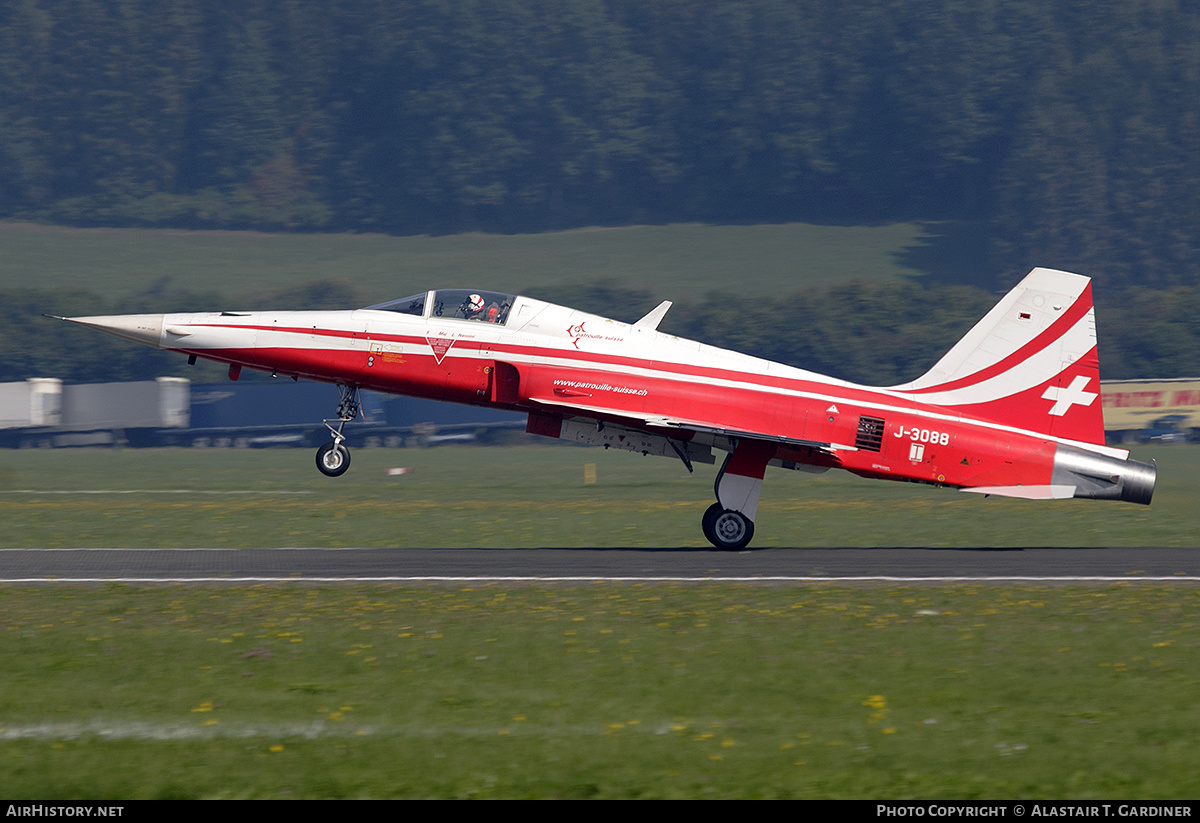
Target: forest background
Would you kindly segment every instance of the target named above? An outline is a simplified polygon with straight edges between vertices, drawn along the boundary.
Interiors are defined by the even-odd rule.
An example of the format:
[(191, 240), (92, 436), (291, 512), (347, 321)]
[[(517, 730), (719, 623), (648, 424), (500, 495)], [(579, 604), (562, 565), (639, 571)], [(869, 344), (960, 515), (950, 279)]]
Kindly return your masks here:
[[(0, 5), (0, 219), (75, 226), (384, 234), (533, 233), (585, 226), (691, 223), (927, 224), (941, 253), (926, 254), (928, 277), (865, 290), (849, 283), (800, 284), (775, 296), (737, 294), (735, 270), (727, 294), (705, 296), (674, 314), (670, 331), (852, 379), (883, 383), (911, 378), (918, 358), (895, 358), (933, 317), (956, 335), (1034, 265), (1062, 268), (1094, 277), (1104, 346), (1104, 378), (1200, 375), (1200, 162), (1200, 6), (1167, 0), (848, 0), (836, 4), (803, 0), (460, 0), (4, 0)], [(32, 271), (0, 294), (0, 381), (46, 374), (47, 353), (61, 348), (61, 328), (27, 319), (65, 301), (41, 287)], [(140, 362), (102, 346), (52, 376), (94, 380), (128, 378)], [(582, 299), (584, 308), (640, 304), (645, 290), (620, 281), (586, 289), (576, 284), (535, 296)], [(282, 294), (311, 307), (345, 308), (345, 289), (292, 283)], [(97, 313), (136, 310), (95, 283), (73, 293), (72, 306)], [(157, 298), (155, 310), (212, 308), (177, 290)], [(820, 341), (855, 316), (836, 348)], [(787, 311), (786, 334), (771, 322)]]

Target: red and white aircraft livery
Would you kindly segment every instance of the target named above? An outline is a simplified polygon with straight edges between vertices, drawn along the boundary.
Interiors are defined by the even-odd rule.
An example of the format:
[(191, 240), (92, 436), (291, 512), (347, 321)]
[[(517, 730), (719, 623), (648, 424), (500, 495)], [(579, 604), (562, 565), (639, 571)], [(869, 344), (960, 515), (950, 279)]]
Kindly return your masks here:
[(701, 519), (704, 534), (717, 548), (740, 549), (750, 541), (766, 467), (818, 472), (837, 467), (865, 477), (923, 482), (980, 493), (1035, 499), (1085, 497), (1149, 504), (1156, 479), (1156, 467), (1128, 459), (1128, 451), (1104, 446), (1095, 321), (1088, 277), (1038, 267), (1021, 282), (927, 373), (911, 383), (884, 388), (859, 385), (657, 332), (670, 303), (664, 302), (636, 323), (627, 324), (529, 298), (479, 290), (439, 289), (358, 310), (158, 314), (65, 318), (136, 342), (230, 364), (232, 380), (246, 367), (339, 385), (342, 393), (336, 419), (325, 421), (333, 437), (317, 454), (318, 469), (333, 477), (345, 472), (350, 459), (341, 428), (358, 414), (359, 388), (526, 412), (528, 432), (648, 454), (679, 457), (690, 470), (694, 462), (715, 463), (714, 449), (727, 452), (715, 483), (716, 500)]

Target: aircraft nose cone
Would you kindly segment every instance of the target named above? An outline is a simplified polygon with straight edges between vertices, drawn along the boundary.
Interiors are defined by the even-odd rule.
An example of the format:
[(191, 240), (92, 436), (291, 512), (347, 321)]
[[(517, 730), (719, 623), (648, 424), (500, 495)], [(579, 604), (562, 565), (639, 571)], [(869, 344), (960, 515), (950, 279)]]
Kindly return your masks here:
[(160, 346), (164, 320), (164, 314), (140, 314), (138, 315), (90, 316), (80, 317), (65, 317), (64, 320), (101, 331), (132, 341), (156, 347)]

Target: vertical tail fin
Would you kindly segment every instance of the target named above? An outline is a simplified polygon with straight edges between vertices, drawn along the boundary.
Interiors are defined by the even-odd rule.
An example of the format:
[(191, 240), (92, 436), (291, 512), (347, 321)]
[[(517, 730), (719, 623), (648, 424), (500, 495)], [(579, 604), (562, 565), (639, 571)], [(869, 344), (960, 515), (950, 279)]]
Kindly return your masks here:
[(893, 390), (906, 392), (920, 402), (951, 407), (963, 414), (1079, 442), (1104, 445), (1095, 321), (1090, 282), (1086, 276), (1037, 267), (1016, 286), (925, 375)]

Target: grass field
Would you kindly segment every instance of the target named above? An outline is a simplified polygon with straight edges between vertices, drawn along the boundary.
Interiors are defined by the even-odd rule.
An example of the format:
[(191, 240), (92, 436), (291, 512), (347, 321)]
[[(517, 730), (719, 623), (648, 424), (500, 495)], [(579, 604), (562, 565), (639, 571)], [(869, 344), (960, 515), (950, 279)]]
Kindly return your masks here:
[[(378, 586), (0, 586), (0, 793), (6, 798), (676, 797), (1187, 798), (1200, 794), (1197, 622), (1200, 594), (1193, 586), (734, 586), (633, 584)], [(337, 481), (318, 476), (309, 450), (0, 450), (0, 547), (705, 546), (698, 518), (711, 499), (714, 467), (700, 465), (691, 477), (677, 461), (553, 445), (419, 450), (355, 449), (353, 469)], [(510, 290), (611, 278), (675, 300), (736, 284), (751, 294), (851, 277), (912, 276), (900, 259), (925, 236), (919, 227), (677, 226), (587, 230), (535, 236), (389, 237), (79, 230), (0, 224), (0, 287), (104, 285), (110, 294), (140, 294), (167, 278), (173, 287), (237, 294), (317, 280), (341, 279), (370, 301), (437, 285), (477, 283)], [(1151, 508), (1080, 501), (1035, 504), (855, 478), (774, 471), (768, 475), (754, 546), (1196, 546), (1200, 448), (1135, 448), (1137, 459), (1158, 459), (1161, 479)]]
[(928, 798), (1194, 798), (1200, 790), (1197, 754), (1200, 593), (1193, 587), (1016, 588), (980, 586), (891, 588), (641, 585), (545, 586), (136, 587), (0, 589), (5, 665), (0, 668), (0, 774), (5, 798), (599, 797)]
[(733, 282), (750, 295), (858, 278), (881, 278), (920, 275), (900, 262), (902, 253), (926, 237), (924, 228), (913, 223), (861, 228), (799, 224), (743, 226), (678, 225), (583, 229), (530, 235), (383, 236), (118, 229), (79, 229), (0, 222), (0, 289), (31, 286), (83, 288), (102, 283), (106, 294), (139, 294), (168, 280), (174, 288), (234, 295), (321, 280), (342, 280), (371, 303), (430, 288), (475, 285), (495, 290), (520, 292), (535, 287), (612, 280), (649, 289), (655, 297), (678, 299), (702, 296), (711, 289), (728, 290)]
[[(710, 503), (715, 466), (697, 465), (693, 476), (676, 460), (549, 444), (498, 448), (354, 449), (352, 470), (335, 481), (319, 475), (308, 450), (0, 450), (0, 547), (235, 547), (708, 546), (699, 532), (699, 516)], [(1081, 500), (1038, 502), (989, 498), (925, 486), (864, 480), (837, 470), (820, 475), (772, 470), (766, 478), (754, 544), (755, 548), (798, 546), (1196, 546), (1195, 489), (1200, 486), (1200, 448), (1192, 445), (1135, 448), (1136, 459), (1157, 459), (1161, 471), (1152, 507)], [(596, 465), (596, 484), (586, 484), (584, 466)], [(408, 475), (388, 476), (388, 468), (410, 468)]]
[[(0, 623), (6, 658), (0, 669), (0, 783), (5, 798), (673, 797), (1188, 798), (1200, 793), (1198, 589), (1189, 585), (836, 587), (628, 584), (587, 585), (0, 586)], [(2, 546), (345, 546), (484, 545), (701, 546), (697, 522), (711, 492), (712, 466), (691, 477), (673, 461), (560, 446), (356, 450), (352, 470), (335, 482), (318, 476), (307, 450), (33, 450), (0, 452)], [(1161, 482), (1153, 507), (1066, 501), (1045, 505), (980, 498), (938, 489), (865, 481), (834, 472), (816, 477), (776, 471), (769, 475), (755, 545), (1195, 545), (1194, 490), (1200, 478), (1200, 448), (1165, 446), (1136, 452), (1159, 461)], [(584, 484), (584, 464), (596, 464), (596, 484)]]

